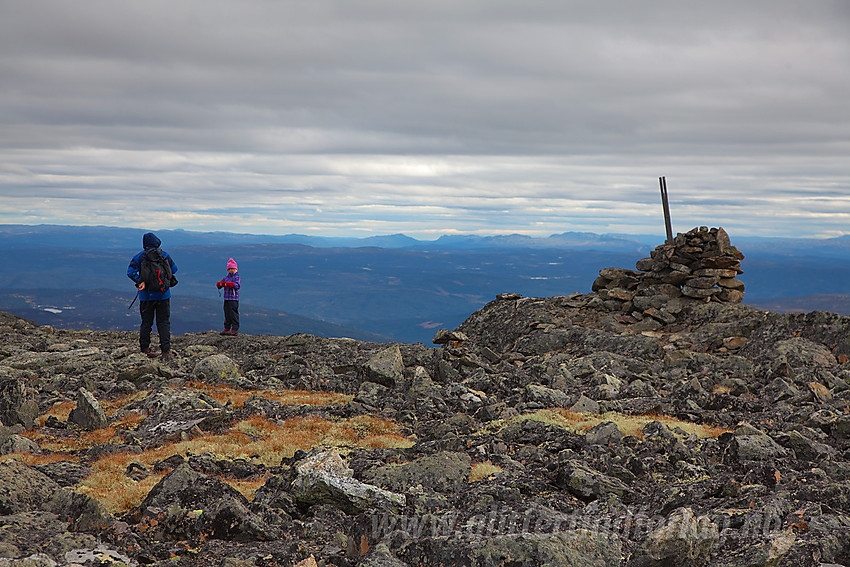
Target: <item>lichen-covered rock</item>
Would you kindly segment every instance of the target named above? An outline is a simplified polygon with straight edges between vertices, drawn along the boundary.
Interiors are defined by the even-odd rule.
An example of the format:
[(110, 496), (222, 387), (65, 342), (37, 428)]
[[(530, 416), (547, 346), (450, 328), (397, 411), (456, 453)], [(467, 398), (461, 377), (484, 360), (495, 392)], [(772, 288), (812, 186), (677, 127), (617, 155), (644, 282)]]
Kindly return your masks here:
[(37, 454), (42, 452), (40, 446), (35, 442), (25, 437), (14, 432), (13, 428), (0, 425), (0, 455), (5, 455), (18, 453), (22, 454), (26, 453), (33, 454)]
[(696, 517), (690, 508), (681, 508), (674, 511), (667, 519), (665, 524), (653, 531), (629, 561), (628, 567), (663, 567), (675, 564), (688, 565), (696, 567), (703, 565), (708, 561), (712, 548), (719, 538), (719, 529), (707, 516)]
[(193, 375), (198, 378), (213, 383), (225, 382), (239, 377), (239, 368), (235, 362), (226, 355), (222, 354), (216, 354), (204, 358), (197, 362), (193, 370)]
[(471, 460), (469, 456), (463, 453), (445, 452), (424, 456), (404, 464), (388, 465), (368, 470), (363, 473), (364, 480), (392, 491), (402, 493), (415, 486), (421, 486), (426, 489), (436, 492), (455, 492), (467, 483), (471, 469)]
[(32, 428), (38, 415), (38, 407), (35, 401), (33, 392), (26, 384), (23, 379), (15, 377), (0, 377), (0, 424), (8, 426), (20, 424), (27, 428)]
[(389, 388), (394, 388), (397, 382), (400, 382), (403, 378), (403, 374), (404, 366), (400, 350), (398, 346), (392, 346), (375, 354), (363, 365), (364, 379), (375, 382)]
[(91, 431), (102, 428), (107, 426), (108, 422), (107, 416), (97, 400), (89, 391), (84, 388), (80, 388), (77, 395), (76, 402), (76, 406), (71, 412), (69, 416), (69, 421), (79, 426), (84, 430)]
[(320, 451), (308, 456), (296, 465), (297, 475), (292, 484), (293, 496), (298, 503), (306, 507), (326, 504), (350, 513), (356, 513), (371, 509), (380, 509), (393, 510), (405, 506), (405, 496), (353, 479), (353, 471), (342, 460), (336, 450)]
[(570, 530), (551, 534), (514, 534), (495, 537), (482, 541), (472, 552), (474, 565), (493, 567), (512, 565), (519, 567), (559, 567), (568, 565), (574, 567), (618, 567), (621, 563), (622, 551), (620, 539), (614, 534), (584, 530)]
[(213, 538), (240, 541), (273, 540), (282, 535), (277, 523), (268, 521), (274, 516), (262, 517), (252, 511), (246, 498), (232, 487), (220, 480), (195, 471), (185, 462), (165, 476), (149, 493), (133, 513), (135, 520), (151, 526), (151, 534), (164, 539), (189, 539), (197, 541)]
[(0, 515), (5, 515), (36, 510), (43, 510), (44, 505), (59, 488), (55, 482), (42, 473), (16, 460), (0, 462)]
[(628, 486), (618, 479), (594, 470), (578, 460), (569, 460), (559, 466), (557, 473), (556, 484), (582, 500), (590, 501), (610, 495), (614, 495), (618, 497), (623, 497), (631, 492)]

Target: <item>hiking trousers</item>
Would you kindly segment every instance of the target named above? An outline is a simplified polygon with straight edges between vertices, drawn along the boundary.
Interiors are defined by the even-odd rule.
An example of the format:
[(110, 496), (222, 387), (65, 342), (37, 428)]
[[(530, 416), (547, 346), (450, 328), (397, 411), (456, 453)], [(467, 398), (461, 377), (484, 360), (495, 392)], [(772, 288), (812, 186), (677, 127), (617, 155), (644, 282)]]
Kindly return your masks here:
[(160, 348), (163, 353), (171, 350), (170, 316), (170, 299), (163, 299), (154, 301), (140, 301), (139, 307), (141, 316), (140, 337), (140, 348), (143, 352), (149, 349), (151, 341), (151, 333), (155, 319), (160, 341)]
[(228, 330), (238, 331), (239, 327), (239, 300), (224, 300), (223, 311), (224, 309), (224, 328)]

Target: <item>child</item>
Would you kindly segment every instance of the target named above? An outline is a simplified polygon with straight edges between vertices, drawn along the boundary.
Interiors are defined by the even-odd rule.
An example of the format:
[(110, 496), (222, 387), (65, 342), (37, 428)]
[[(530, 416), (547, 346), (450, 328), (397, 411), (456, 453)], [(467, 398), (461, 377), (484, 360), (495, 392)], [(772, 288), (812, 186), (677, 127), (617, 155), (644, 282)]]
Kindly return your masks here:
[(224, 288), (224, 330), (221, 331), (220, 335), (237, 335), (239, 327), (239, 291), (241, 284), (240, 277), (238, 273), (237, 264), (233, 258), (229, 258), (226, 265), (228, 274), (220, 281), (216, 285), (218, 289)]

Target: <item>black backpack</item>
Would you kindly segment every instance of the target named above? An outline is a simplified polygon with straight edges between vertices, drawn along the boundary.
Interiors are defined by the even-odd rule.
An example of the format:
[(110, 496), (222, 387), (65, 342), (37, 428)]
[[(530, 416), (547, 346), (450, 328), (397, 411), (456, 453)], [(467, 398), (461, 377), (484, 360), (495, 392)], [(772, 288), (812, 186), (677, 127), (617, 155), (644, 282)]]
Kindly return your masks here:
[(154, 248), (145, 251), (140, 258), (140, 281), (145, 282), (145, 291), (156, 292), (164, 292), (178, 283), (173, 274), (168, 259), (163, 256), (162, 251), (158, 248)]

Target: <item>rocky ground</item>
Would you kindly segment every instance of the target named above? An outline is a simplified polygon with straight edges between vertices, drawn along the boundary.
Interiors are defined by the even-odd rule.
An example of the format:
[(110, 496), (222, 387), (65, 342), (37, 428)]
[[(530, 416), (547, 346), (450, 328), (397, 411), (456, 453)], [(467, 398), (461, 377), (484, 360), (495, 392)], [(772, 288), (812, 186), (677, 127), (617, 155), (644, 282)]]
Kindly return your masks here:
[(782, 315), (709, 298), (680, 298), (666, 287), (662, 304), (634, 308), (634, 297), (657, 298), (647, 289), (615, 290), (598, 283), (596, 292), (544, 299), (502, 294), (453, 331), (437, 333), (437, 346), (368, 343), (303, 335), (224, 337), (212, 332), (175, 337), (176, 358), (164, 362), (137, 354), (136, 333), (55, 330), (0, 313), (0, 565), (414, 566), (850, 566), (850, 319), (825, 312)]

